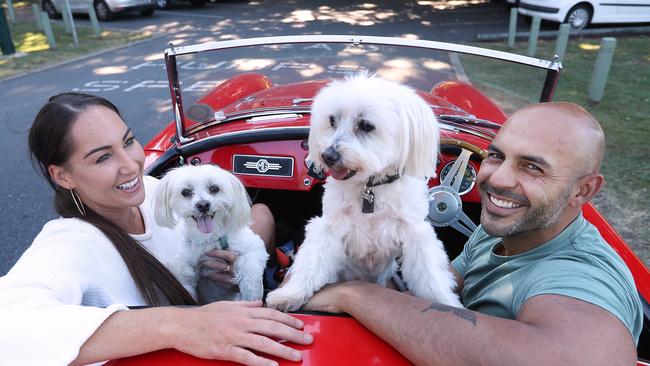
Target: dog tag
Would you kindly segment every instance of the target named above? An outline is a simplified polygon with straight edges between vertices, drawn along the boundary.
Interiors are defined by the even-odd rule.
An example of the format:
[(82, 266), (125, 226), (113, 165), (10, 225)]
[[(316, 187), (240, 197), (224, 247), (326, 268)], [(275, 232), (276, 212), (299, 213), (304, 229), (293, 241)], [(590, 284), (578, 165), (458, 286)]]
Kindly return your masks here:
[(362, 194), (362, 213), (373, 213), (374, 211), (374, 193), (372, 189), (372, 187), (370, 187), (365, 190)]
[(314, 162), (310, 160), (306, 160), (306, 163), (308, 167), (308, 171), (307, 174), (312, 177), (318, 179), (322, 179), (323, 181), (326, 177), (326, 176), (323, 172)]

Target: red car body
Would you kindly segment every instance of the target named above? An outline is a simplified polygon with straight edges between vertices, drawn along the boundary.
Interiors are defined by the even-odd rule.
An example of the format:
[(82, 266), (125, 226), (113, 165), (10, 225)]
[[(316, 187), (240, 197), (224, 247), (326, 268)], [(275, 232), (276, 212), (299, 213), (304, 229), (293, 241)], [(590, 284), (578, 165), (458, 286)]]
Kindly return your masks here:
[[(291, 205), (302, 205), (300, 192), (311, 192), (318, 189), (323, 180), (312, 176), (305, 161), (308, 152), (307, 139), (309, 128), (309, 102), (330, 79), (310, 80), (278, 85), (262, 73), (245, 73), (228, 78), (197, 99), (193, 105), (207, 105), (211, 111), (219, 111), (219, 115), (228, 117), (224, 123), (217, 118), (207, 123), (192, 119), (194, 115), (180, 103), (180, 90), (176, 75), (177, 67), (175, 57), (182, 53), (172, 48), (166, 54), (171, 91), (176, 120), (168, 125), (145, 146), (147, 173), (161, 176), (165, 170), (182, 163), (200, 164), (213, 163), (236, 174), (249, 190), (263, 190), (272, 194), (286, 193)], [(444, 176), (442, 169), (455, 160), (462, 149), (469, 149), (473, 153), (468, 165), (475, 171), (480, 170), (480, 162), (491, 140), (507, 117), (506, 112), (474, 85), (456, 80), (436, 82), (429, 90), (419, 90), (419, 95), (430, 104), (438, 119), (449, 127), (441, 129), (441, 150), (438, 167), (438, 177)], [(296, 317), (304, 320), (306, 330), (314, 335), (315, 342), (309, 346), (294, 345), (304, 352), (303, 365), (349, 364), (354, 365), (399, 365), (410, 363), (389, 345), (371, 333), (352, 318), (342, 315), (298, 313)], [(597, 210), (589, 203), (583, 207), (583, 215), (598, 228), (604, 238), (618, 253), (632, 272), (645, 307), (645, 326), (639, 345), (639, 365), (647, 364), (642, 360), (650, 357), (650, 336), (649, 325), (650, 272)], [(166, 350), (109, 362), (111, 366), (162, 365), (226, 365), (232, 363), (197, 359), (173, 350)], [(294, 162), (289, 176), (237, 173), (234, 155), (274, 158), (290, 158)], [(540, 101), (547, 101), (551, 99), (559, 71), (550, 67)], [(465, 207), (473, 205), (475, 210), (481, 200), (473, 183), (461, 198)], [(446, 245), (451, 258), (462, 249), (462, 242), (456, 244)], [(251, 111), (264, 112), (258, 120), (252, 118)], [(441, 184), (440, 178), (430, 180), (431, 188)], [(301, 363), (278, 360), (282, 366)], [(373, 44), (373, 37), (360, 37), (350, 42), (370, 39)], [(256, 39), (253, 43), (267, 44), (272, 41)], [(303, 42), (305, 37), (293, 37), (299, 42)], [(292, 37), (281, 37), (283, 42)], [(476, 212), (467, 214), (476, 217)]]

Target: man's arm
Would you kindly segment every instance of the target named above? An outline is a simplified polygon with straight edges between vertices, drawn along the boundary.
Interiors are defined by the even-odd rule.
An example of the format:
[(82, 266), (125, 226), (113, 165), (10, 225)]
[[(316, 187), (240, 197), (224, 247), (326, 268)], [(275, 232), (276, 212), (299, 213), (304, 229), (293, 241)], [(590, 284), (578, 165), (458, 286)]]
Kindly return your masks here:
[(597, 306), (575, 299), (558, 295), (539, 295), (528, 300), (522, 307), (517, 320), (502, 319), (417, 298), (372, 284), (359, 282), (350, 282), (327, 287), (312, 298), (306, 306), (308, 309), (335, 312), (347, 312), (369, 329), (390, 344), (411, 361), (419, 365), (516, 365), (533, 364), (556, 365), (582, 364), (597, 365), (633, 365), (636, 361), (636, 349), (629, 331), (615, 316)]

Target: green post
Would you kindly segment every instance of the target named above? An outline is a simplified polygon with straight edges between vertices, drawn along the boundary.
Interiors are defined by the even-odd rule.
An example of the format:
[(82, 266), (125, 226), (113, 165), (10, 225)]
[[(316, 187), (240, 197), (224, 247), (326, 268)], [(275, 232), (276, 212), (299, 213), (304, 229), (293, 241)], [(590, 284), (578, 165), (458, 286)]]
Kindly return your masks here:
[(57, 48), (57, 47), (53, 31), (51, 25), (50, 19), (47, 13), (45, 12), (41, 12), (40, 15), (43, 26), (48, 42), (50, 49), (53, 50)]
[(600, 49), (596, 61), (589, 90), (588, 103), (591, 106), (598, 104), (602, 99), (610, 68), (617, 42), (616, 38), (610, 37), (605, 37), (601, 39)]
[(11, 0), (6, 0), (8, 15), (9, 13), (9, 19), (14, 23), (16, 22), (16, 18), (15, 13), (13, 6), (13, 1)]
[(36, 23), (37, 27), (40, 31), (43, 31), (44, 30), (40, 14), (41, 11), (38, 4), (32, 4), (32, 9)]
[[(69, 24), (69, 28), (68, 32), (72, 35), (74, 44), (76, 47), (78, 44), (78, 40), (75, 27), (74, 20), (70, 7), (68, 0), (64, 0), (64, 12), (67, 16)], [(65, 19), (65, 15), (64, 14), (64, 19)]]
[(15, 50), (6, 18), (4, 8), (0, 5), (0, 46), (3, 55), (7, 55), (14, 54)]
[(517, 26), (518, 8), (511, 8), (510, 15), (509, 29), (508, 40), (508, 47), (514, 50), (515, 46), (516, 28)]
[(563, 62), (562, 61), (565, 55), (570, 31), (570, 27), (568, 23), (564, 23), (559, 26), (557, 41), (556, 42), (555, 53), (558, 57), (559, 62)]
[(101, 30), (98, 19), (97, 18), (95, 10), (93, 5), (91, 4), (88, 9), (88, 13), (96, 38), (101, 38)]
[(538, 16), (534, 16), (532, 20), (529, 39), (527, 55), (531, 57), (534, 57), (536, 51), (536, 47), (540, 28), (541, 20)]
[(68, 3), (64, 1), (61, 13), (64, 23), (66, 33), (71, 34), (72, 30), (71, 29), (71, 23), (67, 6), (68, 6)]

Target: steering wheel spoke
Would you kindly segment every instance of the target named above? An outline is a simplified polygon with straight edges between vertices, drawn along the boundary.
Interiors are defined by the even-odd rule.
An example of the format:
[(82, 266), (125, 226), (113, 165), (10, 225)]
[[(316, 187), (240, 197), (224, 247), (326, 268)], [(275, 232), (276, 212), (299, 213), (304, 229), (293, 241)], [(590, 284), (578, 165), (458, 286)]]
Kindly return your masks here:
[(464, 212), (460, 211), (459, 216), (457, 221), (453, 222), (450, 226), (469, 237), (476, 230), (477, 226)]
[(486, 156), (486, 152), (480, 148), (472, 144), (454, 139), (446, 139), (446, 141), (440, 143), (460, 147), (461, 151), (458, 157), (454, 162), (444, 178), (441, 179), (440, 185), (431, 188), (428, 195), (429, 199), (429, 212), (428, 219), (434, 226), (439, 227), (449, 226), (468, 237), (472, 235), (477, 226), (462, 210), (462, 200), (459, 192), (468, 168), (470, 158), (474, 153), (483, 158)]
[(449, 172), (440, 184), (450, 186), (458, 193), (464, 177), (468, 164), (472, 152), (466, 149), (461, 148), (461, 153), (452, 166)]

